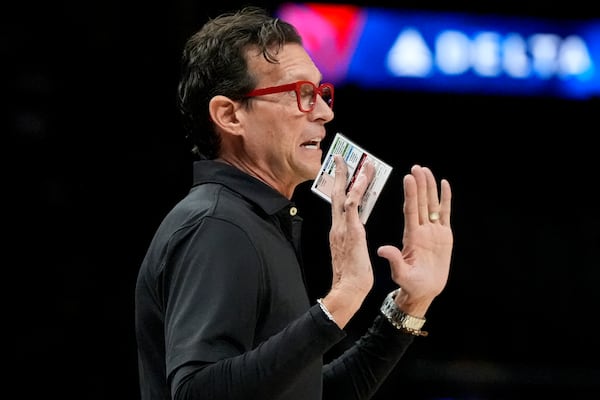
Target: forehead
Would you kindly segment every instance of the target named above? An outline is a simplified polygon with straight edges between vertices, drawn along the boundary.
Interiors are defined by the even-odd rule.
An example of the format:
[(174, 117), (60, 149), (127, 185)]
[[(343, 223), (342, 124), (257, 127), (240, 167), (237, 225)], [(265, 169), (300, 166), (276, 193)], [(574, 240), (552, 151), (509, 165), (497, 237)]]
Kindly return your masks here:
[(254, 49), (248, 50), (248, 65), (250, 74), (256, 77), (258, 87), (271, 86), (280, 84), (289, 83), (299, 80), (309, 80), (318, 83), (321, 79), (321, 74), (311, 58), (304, 48), (298, 44), (285, 44), (276, 55), (279, 62), (275, 63), (268, 62), (261, 53)]

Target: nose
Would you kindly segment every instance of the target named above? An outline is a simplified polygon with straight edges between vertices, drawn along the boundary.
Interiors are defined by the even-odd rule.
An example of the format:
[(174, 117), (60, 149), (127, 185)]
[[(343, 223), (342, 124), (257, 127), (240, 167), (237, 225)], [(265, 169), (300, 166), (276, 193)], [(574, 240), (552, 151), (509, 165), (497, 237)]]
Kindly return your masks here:
[(327, 122), (331, 121), (334, 117), (334, 113), (333, 110), (325, 100), (319, 95), (317, 95), (317, 100), (314, 108), (310, 114), (313, 115), (313, 119), (321, 119)]

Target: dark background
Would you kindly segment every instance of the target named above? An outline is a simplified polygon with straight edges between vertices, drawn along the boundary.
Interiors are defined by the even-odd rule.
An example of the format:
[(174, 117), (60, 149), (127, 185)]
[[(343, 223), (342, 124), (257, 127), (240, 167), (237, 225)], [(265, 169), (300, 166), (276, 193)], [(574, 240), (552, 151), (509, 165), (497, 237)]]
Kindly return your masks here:
[[(0, 15), (4, 122), (4, 217), (6, 252), (3, 264), (4, 326), (8, 333), (9, 381), (3, 390), (23, 398), (138, 399), (133, 313), (133, 294), (137, 271), (153, 232), (168, 209), (188, 191), (191, 177), (190, 161), (174, 104), (180, 53), (185, 39), (210, 17), (244, 3), (220, 1), (209, 5), (187, 0), (166, 2), (70, 1), (48, 2), (25, 0)], [(597, 146), (599, 99), (572, 101), (544, 98), (360, 90), (340, 87), (336, 93), (336, 118), (329, 126), (330, 137), (340, 130), (395, 168), (366, 228), (373, 248), (376, 284), (363, 309), (348, 326), (348, 343), (364, 331), (391, 286), (388, 267), (374, 253), (378, 244), (399, 243), (403, 221), (401, 179), (413, 163), (427, 165), (453, 185), (455, 248), (449, 284), (428, 313), (429, 338), (418, 338), (376, 399), (506, 399), (547, 396), (584, 400), (600, 394), (598, 323), (600, 268), (598, 254)], [(599, 17), (587, 0), (558, 3), (545, 1), (449, 2), (431, 1), (355, 2), (351, 4), (407, 9), (560, 18)], [(311, 295), (323, 295), (328, 286), (328, 205), (301, 185), (295, 197), (305, 221), (305, 245)], [(255, 3), (274, 10), (278, 2)]]

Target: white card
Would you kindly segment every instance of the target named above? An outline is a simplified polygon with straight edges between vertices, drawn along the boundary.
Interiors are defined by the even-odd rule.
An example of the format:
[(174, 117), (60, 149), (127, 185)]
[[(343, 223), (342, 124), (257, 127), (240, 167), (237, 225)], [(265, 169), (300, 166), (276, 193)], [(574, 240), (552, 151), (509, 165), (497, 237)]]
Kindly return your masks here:
[(348, 178), (346, 190), (349, 189), (366, 161), (371, 162), (375, 168), (375, 175), (371, 183), (364, 194), (359, 210), (359, 216), (362, 223), (365, 224), (392, 170), (392, 167), (355, 144), (346, 137), (340, 133), (336, 133), (332, 143), (325, 157), (319, 172), (312, 185), (311, 190), (318, 195), (329, 202), (331, 202), (331, 194), (333, 190), (333, 186), (335, 174), (335, 164), (332, 157), (337, 154), (341, 155), (348, 167)]

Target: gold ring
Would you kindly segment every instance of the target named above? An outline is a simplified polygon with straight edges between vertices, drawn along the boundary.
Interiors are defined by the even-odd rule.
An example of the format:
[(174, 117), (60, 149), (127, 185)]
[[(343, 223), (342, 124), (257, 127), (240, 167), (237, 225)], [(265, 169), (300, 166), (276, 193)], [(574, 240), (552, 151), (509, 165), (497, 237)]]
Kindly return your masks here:
[(429, 220), (432, 222), (439, 220), (440, 216), (439, 212), (431, 212), (429, 215)]

